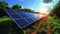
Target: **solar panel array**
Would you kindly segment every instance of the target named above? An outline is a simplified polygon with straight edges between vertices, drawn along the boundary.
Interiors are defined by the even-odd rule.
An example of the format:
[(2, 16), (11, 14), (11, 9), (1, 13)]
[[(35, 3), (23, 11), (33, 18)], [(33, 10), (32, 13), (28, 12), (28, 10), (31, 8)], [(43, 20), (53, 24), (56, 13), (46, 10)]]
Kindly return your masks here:
[(22, 29), (23, 28), (24, 28), (33, 23), (40, 19), (39, 16), (39, 14), (36, 14), (27, 12), (15, 10), (8, 9), (4, 9), (6, 12), (12, 19), (18, 26), (19, 27)]

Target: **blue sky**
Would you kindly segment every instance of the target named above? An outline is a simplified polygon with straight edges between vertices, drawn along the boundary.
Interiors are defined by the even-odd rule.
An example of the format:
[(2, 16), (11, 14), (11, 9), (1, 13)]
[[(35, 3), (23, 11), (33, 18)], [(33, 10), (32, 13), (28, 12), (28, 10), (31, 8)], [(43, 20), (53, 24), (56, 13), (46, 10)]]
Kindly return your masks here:
[[(48, 8), (52, 9), (50, 8), (54, 6), (57, 4), (59, 0), (55, 0), (50, 3), (50, 5), (48, 4), (42, 4), (42, 0), (2, 0), (8, 3), (10, 7), (11, 6), (17, 4), (21, 5), (25, 8), (31, 8), (37, 10), (43, 7), (47, 8)], [(46, 6), (47, 6), (48, 7), (46, 7)]]

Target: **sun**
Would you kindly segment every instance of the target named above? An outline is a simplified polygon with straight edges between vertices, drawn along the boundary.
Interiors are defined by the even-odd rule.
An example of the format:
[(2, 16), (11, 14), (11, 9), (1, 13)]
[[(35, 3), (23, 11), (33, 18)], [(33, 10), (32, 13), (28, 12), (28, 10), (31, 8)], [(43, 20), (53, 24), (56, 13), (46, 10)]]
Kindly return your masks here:
[(40, 13), (49, 14), (49, 9), (45, 8), (41, 8), (39, 11)]
[(49, 14), (49, 10), (46, 8), (41, 8), (40, 10), (36, 11), (36, 14), (40, 14), (39, 17), (40, 18), (42, 18), (48, 15)]

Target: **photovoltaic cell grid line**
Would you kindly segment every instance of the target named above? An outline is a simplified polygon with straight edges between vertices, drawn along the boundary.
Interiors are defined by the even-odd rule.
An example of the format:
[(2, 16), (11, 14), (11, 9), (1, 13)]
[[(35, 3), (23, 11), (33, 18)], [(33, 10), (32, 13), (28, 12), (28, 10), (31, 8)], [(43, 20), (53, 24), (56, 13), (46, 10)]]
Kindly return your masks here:
[(41, 14), (36, 14), (27, 12), (15, 10), (8, 9), (4, 9), (6, 12), (12, 19), (18, 26), (18, 27), (22, 28), (21, 29), (26, 27), (40, 19), (39, 16)]

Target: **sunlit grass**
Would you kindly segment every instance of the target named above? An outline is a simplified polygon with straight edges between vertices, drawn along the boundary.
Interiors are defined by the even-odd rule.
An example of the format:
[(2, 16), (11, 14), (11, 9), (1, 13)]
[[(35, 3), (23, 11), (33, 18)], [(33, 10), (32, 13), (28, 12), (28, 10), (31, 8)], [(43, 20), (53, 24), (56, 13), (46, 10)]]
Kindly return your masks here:
[[(48, 18), (50, 22), (51, 28), (51, 32), (53, 33), (54, 31), (54, 34), (57, 34), (55, 33), (59, 34), (60, 30), (60, 19), (56, 18), (58, 17), (53, 16), (49, 16), (49, 18)], [(46, 27), (45, 29), (46, 23), (43, 23), (42, 27), (37, 31), (41, 31), (39, 32), (44, 31), (46, 32)]]
[[(59, 34), (60, 28), (60, 19), (54, 16), (52, 17), (53, 16), (49, 16), (49, 18), (48, 18), (50, 22), (51, 26), (51, 31), (55, 33), (54, 34), (58, 33)], [(10, 19), (10, 17), (3, 17), (1, 18), (0, 19), (0, 25), (4, 26), (8, 26), (9, 23), (15, 23), (11, 21), (13, 20)], [(43, 25), (41, 27), (38, 31), (39, 32), (45, 31), (44, 32), (46, 31), (45, 27), (46, 23), (43, 23)], [(13, 30), (15, 29), (11, 26)], [(25, 31), (24, 28), (23, 30)], [(14, 27), (15, 27), (15, 26), (14, 25)], [(17, 27), (18, 27), (18, 26), (17, 25)], [(31, 27), (32, 27), (32, 26), (31, 25)]]
[(8, 17), (4, 17), (0, 18), (0, 24), (2, 22), (12, 20)]

